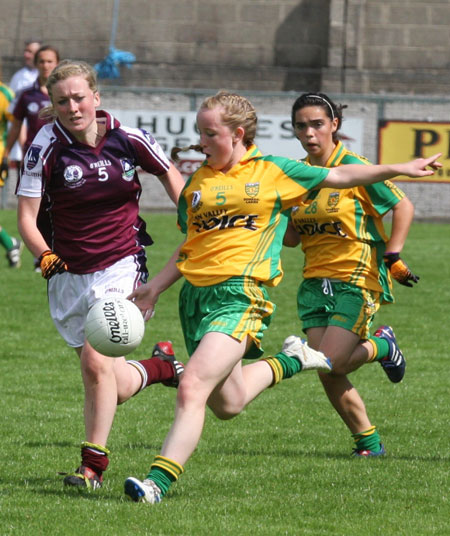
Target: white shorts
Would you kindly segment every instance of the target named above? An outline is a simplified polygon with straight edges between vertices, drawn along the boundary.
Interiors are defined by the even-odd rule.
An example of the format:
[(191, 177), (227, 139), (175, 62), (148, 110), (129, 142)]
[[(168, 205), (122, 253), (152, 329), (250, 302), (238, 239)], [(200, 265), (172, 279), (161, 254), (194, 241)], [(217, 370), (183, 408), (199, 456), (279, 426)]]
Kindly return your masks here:
[(86, 316), (91, 306), (98, 300), (104, 297), (114, 296), (126, 298), (132, 291), (145, 281), (147, 272), (139, 272), (134, 256), (129, 256), (102, 270), (87, 274), (74, 274), (66, 272), (53, 276), (48, 282), (48, 294), (50, 314), (58, 331), (69, 346), (77, 348), (83, 346), (85, 339), (84, 333)]

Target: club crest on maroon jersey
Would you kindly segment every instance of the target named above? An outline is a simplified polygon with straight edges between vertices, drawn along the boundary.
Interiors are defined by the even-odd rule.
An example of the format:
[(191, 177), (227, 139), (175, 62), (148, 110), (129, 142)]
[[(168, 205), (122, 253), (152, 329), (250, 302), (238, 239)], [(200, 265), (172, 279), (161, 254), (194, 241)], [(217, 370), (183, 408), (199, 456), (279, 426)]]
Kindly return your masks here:
[(42, 146), (36, 145), (31, 145), (28, 150), (26, 156), (26, 166), (28, 170), (32, 170), (35, 167), (39, 160), (39, 155), (42, 148)]
[(39, 112), (40, 108), (40, 106), (38, 102), (31, 102), (27, 105), (27, 109), (30, 114), (36, 114)]
[(135, 172), (135, 167), (133, 163), (130, 159), (123, 158), (119, 160), (121, 161), (120, 162), (123, 170), (122, 177), (125, 180), (129, 182), (133, 180)]
[(77, 165), (71, 165), (66, 167), (64, 171), (64, 175), (65, 181), (68, 186), (72, 188), (78, 187), (87, 182), (83, 178), (83, 171), (81, 167)]

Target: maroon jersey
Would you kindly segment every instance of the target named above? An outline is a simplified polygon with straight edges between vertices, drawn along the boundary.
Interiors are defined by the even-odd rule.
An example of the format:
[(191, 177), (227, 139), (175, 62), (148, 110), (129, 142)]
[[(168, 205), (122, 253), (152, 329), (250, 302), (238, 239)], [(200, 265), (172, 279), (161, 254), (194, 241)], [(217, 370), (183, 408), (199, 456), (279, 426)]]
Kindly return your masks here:
[(14, 109), (13, 114), (15, 118), (21, 121), (26, 119), (27, 123), (27, 135), (23, 150), (24, 155), (39, 131), (47, 122), (39, 117), (39, 111), (50, 104), (50, 100), (49, 96), (43, 93), (40, 89), (39, 81), (37, 80), (30, 88), (25, 90), (20, 94)]
[(54, 124), (44, 126), (33, 141), (26, 156), (16, 191), (17, 195), (32, 197), (42, 197), (48, 215), (49, 229), (38, 222), (41, 231), (52, 249), (67, 263), (70, 272), (82, 274), (104, 269), (125, 256), (142, 254), (143, 246), (152, 242), (145, 230), (145, 224), (138, 214), (141, 185), (136, 170), (138, 166), (155, 175), (162, 175), (169, 169), (170, 163), (159, 145), (150, 134), (140, 129), (124, 127), (107, 112), (97, 111), (97, 120), (106, 123), (106, 133), (99, 145), (94, 148), (78, 142), (57, 120)]

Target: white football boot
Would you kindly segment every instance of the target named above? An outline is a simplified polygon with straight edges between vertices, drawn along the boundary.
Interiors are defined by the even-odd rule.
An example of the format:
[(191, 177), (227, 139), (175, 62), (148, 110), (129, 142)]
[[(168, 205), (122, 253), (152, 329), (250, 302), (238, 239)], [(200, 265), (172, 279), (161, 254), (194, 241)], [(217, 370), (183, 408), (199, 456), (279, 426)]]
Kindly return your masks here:
[(285, 339), (283, 346), (281, 351), (288, 356), (298, 359), (301, 363), (302, 371), (309, 370), (317, 370), (325, 372), (330, 372), (332, 369), (331, 361), (322, 353), (309, 347), (306, 341), (297, 336), (291, 335)]
[(133, 477), (128, 477), (125, 482), (124, 487), (125, 494), (135, 502), (143, 502), (153, 504), (161, 502), (161, 489), (152, 480), (148, 479), (141, 481)]

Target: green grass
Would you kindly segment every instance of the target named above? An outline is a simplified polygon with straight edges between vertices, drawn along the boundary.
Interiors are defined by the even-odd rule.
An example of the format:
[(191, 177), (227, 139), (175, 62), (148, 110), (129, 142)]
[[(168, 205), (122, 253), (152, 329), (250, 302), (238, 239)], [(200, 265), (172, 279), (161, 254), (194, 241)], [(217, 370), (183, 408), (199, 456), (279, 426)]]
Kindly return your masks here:
[[(58, 471), (74, 470), (79, 460), (79, 443), (83, 439), (82, 386), (76, 353), (67, 348), (51, 323), (47, 307), (45, 281), (33, 271), (31, 254), (24, 252), (22, 269), (12, 271), (0, 257), (0, 382), (1, 396), (0, 535), (52, 534), (165, 535), (416, 535), (449, 534), (448, 348), (446, 338), (450, 292), (450, 259), (449, 224), (414, 224), (403, 256), (422, 279), (413, 290), (396, 285), (397, 304), (382, 308), (376, 322), (392, 324), (409, 363), (404, 383), (392, 385), (377, 364), (363, 367), (351, 376), (366, 403), (370, 417), (378, 427), (389, 454), (383, 459), (362, 460), (349, 458), (352, 445), (350, 435), (327, 401), (314, 373), (300, 375), (262, 394), (237, 419), (223, 423), (208, 413), (203, 437), (184, 474), (160, 505), (152, 506), (128, 502), (123, 495), (123, 481), (129, 475), (144, 477), (154, 455), (158, 452), (173, 417), (175, 391), (156, 385), (119, 407), (108, 445), (113, 452), (104, 487), (94, 494), (64, 489)], [(285, 280), (269, 293), (278, 305), (276, 316), (264, 340), (267, 354), (276, 352), (287, 335), (300, 331), (294, 303), (301, 270), (300, 249), (284, 251)], [(186, 359), (177, 313), (179, 283), (159, 300), (156, 317), (149, 324), (143, 345), (132, 356), (141, 359), (156, 340), (172, 338), (180, 357)], [(148, 251), (151, 273), (161, 268), (180, 239), (173, 214), (147, 215), (155, 243)], [(15, 233), (15, 212), (1, 211), (1, 224)]]

